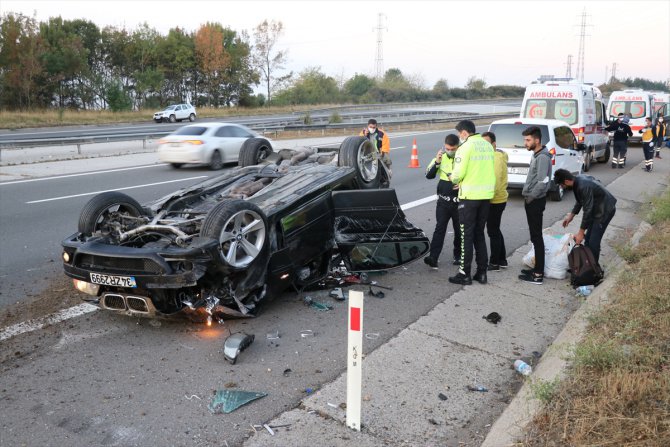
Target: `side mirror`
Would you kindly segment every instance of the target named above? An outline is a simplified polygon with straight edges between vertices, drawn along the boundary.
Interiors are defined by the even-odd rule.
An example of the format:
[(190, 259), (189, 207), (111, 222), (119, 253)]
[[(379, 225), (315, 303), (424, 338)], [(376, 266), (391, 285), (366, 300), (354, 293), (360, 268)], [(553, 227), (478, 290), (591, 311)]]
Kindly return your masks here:
[(587, 145), (584, 143), (578, 143), (577, 146), (577, 150), (580, 151), (586, 151), (587, 149)]

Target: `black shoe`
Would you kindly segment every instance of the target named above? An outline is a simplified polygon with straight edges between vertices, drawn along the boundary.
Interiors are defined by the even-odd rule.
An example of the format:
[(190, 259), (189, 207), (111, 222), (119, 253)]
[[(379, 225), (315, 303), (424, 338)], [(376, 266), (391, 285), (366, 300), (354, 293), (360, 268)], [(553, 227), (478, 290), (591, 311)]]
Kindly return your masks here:
[(508, 262), (505, 260), (500, 263), (500, 267), (504, 269), (508, 268)]
[(623, 169), (624, 167), (625, 166), (620, 164), (618, 167), (619, 169)]
[(425, 256), (427, 257), (424, 257), (424, 262), (429, 266), (434, 269), (436, 269), (438, 268), (438, 264), (436, 260), (435, 260), (429, 256)]
[(534, 269), (522, 269), (521, 272), (522, 275), (532, 275), (534, 273)]
[(655, 158), (660, 159), (662, 159), (661, 155), (658, 153), (655, 155)]
[(517, 276), (520, 280), (534, 284), (538, 284), (539, 285), (543, 284), (543, 275), (539, 274), (532, 273), (528, 274), (524, 274)]
[(451, 283), (463, 285), (471, 285), (472, 283), (472, 279), (469, 275), (465, 275), (463, 272), (459, 271), (456, 275), (448, 278), (449, 282)]
[(483, 271), (478, 271), (473, 277), (473, 279), (481, 284), (487, 284), (487, 274), (485, 270)]
[(454, 265), (460, 265), (460, 259), (454, 259), (452, 263)]
[(616, 169), (617, 165), (615, 164), (611, 164), (611, 168), (614, 169)]
[(501, 265), (497, 264), (489, 264), (487, 268), (488, 271), (500, 271), (501, 269)]

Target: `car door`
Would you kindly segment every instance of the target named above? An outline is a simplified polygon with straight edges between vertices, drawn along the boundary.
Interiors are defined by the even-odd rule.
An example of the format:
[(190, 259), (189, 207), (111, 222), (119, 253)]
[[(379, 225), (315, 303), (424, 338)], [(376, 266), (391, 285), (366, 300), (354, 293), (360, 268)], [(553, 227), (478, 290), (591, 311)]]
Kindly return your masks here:
[(239, 153), (239, 147), (237, 147), (237, 139), (234, 135), (233, 130), (233, 126), (229, 125), (222, 125), (213, 133), (215, 145), (215, 149), (218, 149), (221, 153), (224, 163), (237, 162)]
[(566, 126), (559, 126), (553, 129), (556, 146), (556, 161), (554, 170), (560, 168), (569, 170), (573, 174), (577, 174), (581, 173), (585, 154), (583, 150), (578, 150), (577, 142), (574, 134), (571, 128)]
[(242, 146), (247, 139), (254, 137), (253, 135), (241, 127), (235, 126), (234, 125), (229, 127), (234, 141), (234, 145), (236, 152), (234, 155), (235, 160), (239, 160), (239, 153)]
[(362, 190), (334, 191), (332, 195), (335, 235), (335, 240), (339, 252), (349, 271), (355, 272), (385, 270), (395, 268), (421, 258), (428, 252), (430, 243), (423, 231), (413, 226), (406, 218), (400, 206), (394, 189), (380, 189), (378, 190)]
[(176, 109), (175, 115), (178, 120), (182, 120), (188, 117), (188, 116), (185, 111), (185, 106), (183, 105), (178, 105)]

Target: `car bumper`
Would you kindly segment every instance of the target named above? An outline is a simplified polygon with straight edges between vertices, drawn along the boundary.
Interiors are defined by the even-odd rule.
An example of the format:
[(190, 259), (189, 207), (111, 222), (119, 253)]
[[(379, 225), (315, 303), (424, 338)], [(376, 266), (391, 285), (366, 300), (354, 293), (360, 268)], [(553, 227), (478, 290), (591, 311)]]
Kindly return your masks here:
[(206, 154), (207, 150), (204, 146), (183, 145), (181, 144), (177, 145), (167, 144), (165, 145), (161, 145), (158, 149), (158, 156), (160, 161), (170, 163), (203, 163), (207, 162), (205, 154)]
[[(194, 286), (205, 273), (208, 267), (219, 259), (217, 241), (208, 238), (193, 242), (189, 248), (171, 248), (159, 251), (154, 249), (143, 249), (109, 245), (93, 241), (83, 242), (79, 240), (79, 232), (62, 241), (63, 250), (68, 256), (70, 262), (63, 262), (64, 270), (67, 276), (86, 282), (93, 283), (91, 274), (134, 278), (135, 287), (113, 286), (113, 288), (128, 291), (147, 289), (175, 289)], [(101, 285), (101, 289), (108, 289), (112, 286)]]

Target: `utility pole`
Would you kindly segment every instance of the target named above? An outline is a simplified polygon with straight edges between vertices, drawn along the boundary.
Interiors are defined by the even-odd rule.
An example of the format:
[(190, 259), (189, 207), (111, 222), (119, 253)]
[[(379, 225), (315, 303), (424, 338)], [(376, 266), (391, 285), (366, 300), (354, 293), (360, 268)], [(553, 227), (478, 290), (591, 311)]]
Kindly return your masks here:
[(383, 75), (384, 71), (383, 56), (383, 30), (387, 29), (383, 26), (383, 22), (384, 14), (379, 12), (378, 17), (378, 23), (376, 28), (377, 34), (377, 47), (375, 63), (375, 77), (379, 80)]
[(571, 79), (572, 77), (572, 56), (570, 53), (567, 57), (566, 68), (566, 73), (565, 77), (568, 79)]
[(615, 61), (612, 65), (612, 69), (611, 82), (613, 82), (616, 80), (616, 76), (617, 64)]
[(584, 80), (585, 51), (586, 28), (587, 27), (586, 18), (587, 20), (586, 8), (584, 8), (582, 15), (580, 29), (580, 40), (578, 58), (577, 63), (576, 76), (582, 83)]
[(605, 73), (604, 84), (610, 83), (609, 82), (608, 74), (609, 72), (609, 68), (607, 64), (605, 67)]

